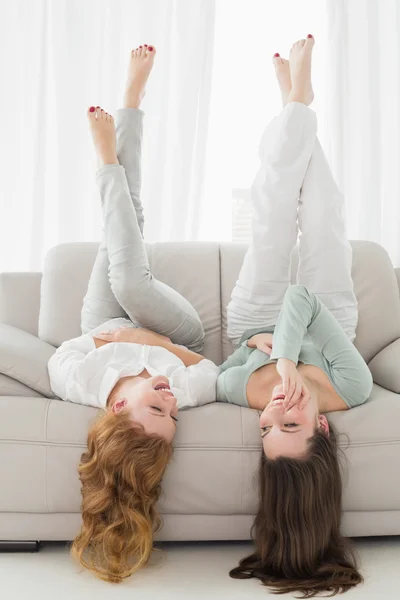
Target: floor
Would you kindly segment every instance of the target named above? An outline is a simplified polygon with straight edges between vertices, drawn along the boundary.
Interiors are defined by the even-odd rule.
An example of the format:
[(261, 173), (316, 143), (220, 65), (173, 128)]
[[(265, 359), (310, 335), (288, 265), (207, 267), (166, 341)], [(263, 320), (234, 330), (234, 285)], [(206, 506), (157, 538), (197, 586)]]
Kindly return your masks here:
[[(119, 586), (99, 581), (84, 570), (81, 574), (70, 558), (65, 543), (42, 543), (39, 553), (0, 553), (0, 576), (1, 598), (9, 600), (71, 600), (101, 600), (106, 599), (159, 600), (255, 600), (269, 596), (276, 599), (295, 597), (287, 594), (280, 596), (272, 595), (255, 580), (232, 580), (227, 573), (251, 548), (250, 543), (172, 543), (159, 545), (166, 552), (160, 553), (154, 565), (145, 569)], [(345, 595), (346, 600), (360, 599), (365, 600), (400, 600), (400, 536), (381, 538), (359, 538), (353, 541), (360, 557), (361, 570), (366, 582)]]

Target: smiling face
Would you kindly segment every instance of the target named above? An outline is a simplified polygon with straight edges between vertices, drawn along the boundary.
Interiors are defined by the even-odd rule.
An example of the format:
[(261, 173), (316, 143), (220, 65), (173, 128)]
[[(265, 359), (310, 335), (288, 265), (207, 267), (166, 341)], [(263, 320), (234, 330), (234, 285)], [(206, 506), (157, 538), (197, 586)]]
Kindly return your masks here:
[(176, 431), (176, 427), (178, 410), (176, 397), (170, 392), (168, 378), (164, 376), (149, 377), (151, 378), (133, 377), (129, 377), (120, 383), (115, 399), (110, 407), (111, 410), (116, 413), (124, 409), (128, 411), (133, 421), (140, 423), (148, 434), (156, 434), (163, 438), (169, 443), (171, 443)]
[(322, 428), (329, 436), (329, 426), (326, 417), (319, 414), (316, 389), (308, 385), (311, 395), (311, 399), (304, 409), (300, 410), (297, 404), (288, 411), (283, 412), (283, 399), (273, 399), (280, 395), (284, 396), (282, 383), (273, 389), (271, 400), (260, 416), (260, 426), (264, 453), (268, 458), (273, 459), (282, 456), (297, 458), (305, 457), (307, 452), (308, 439), (314, 435), (316, 428)]

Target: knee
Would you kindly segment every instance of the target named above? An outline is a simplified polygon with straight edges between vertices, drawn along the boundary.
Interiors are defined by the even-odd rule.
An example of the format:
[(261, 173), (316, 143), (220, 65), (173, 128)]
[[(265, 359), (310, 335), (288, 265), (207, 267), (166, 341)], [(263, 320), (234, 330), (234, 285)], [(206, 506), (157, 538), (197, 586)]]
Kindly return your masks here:
[(116, 277), (110, 276), (110, 283), (111, 289), (116, 299), (122, 308), (127, 312), (127, 308), (125, 307), (131, 308), (135, 306), (143, 305), (144, 299), (150, 288), (150, 279), (146, 276), (136, 279), (134, 277), (130, 277), (124, 274)]
[(185, 346), (190, 350), (197, 353), (201, 354), (203, 350), (204, 346), (204, 342), (205, 334), (203, 326), (201, 322), (192, 322), (190, 330), (187, 334), (183, 336), (180, 333), (178, 336), (180, 341), (174, 342), (181, 344)]

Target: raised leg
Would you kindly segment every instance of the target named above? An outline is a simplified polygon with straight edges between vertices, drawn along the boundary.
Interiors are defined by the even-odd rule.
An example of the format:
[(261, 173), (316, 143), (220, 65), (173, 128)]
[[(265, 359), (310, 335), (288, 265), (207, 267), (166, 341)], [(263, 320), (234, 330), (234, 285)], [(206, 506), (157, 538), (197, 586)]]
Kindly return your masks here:
[[(144, 114), (142, 110), (137, 108), (123, 108), (117, 110), (115, 119), (116, 135), (116, 149), (119, 163), (124, 166), (131, 200), (135, 209), (138, 223), (141, 234), (143, 236), (144, 219), (142, 203), (140, 199), (141, 183), (141, 156), (143, 132), (143, 122)], [(86, 333), (112, 318), (123, 317), (128, 318), (127, 314), (115, 297), (110, 285), (109, 276), (110, 265), (103, 224), (101, 240), (90, 278), (81, 313), (81, 332)]]
[(346, 233), (344, 210), (344, 197), (338, 188), (320, 143), (317, 138), (301, 191), (299, 201), (298, 221), (300, 233), (299, 238), (299, 263), (297, 277), (297, 282), (304, 285), (319, 298), (322, 303), (329, 309), (343, 328), (352, 342), (355, 338), (355, 332), (358, 320), (358, 304), (354, 291), (351, 273), (352, 263), (352, 248)]
[(203, 342), (204, 332), (200, 318), (191, 304), (176, 291), (154, 278), (150, 270), (146, 249), (131, 200), (124, 167), (120, 165), (105, 165), (97, 171), (97, 181), (102, 202), (105, 228), (105, 236), (110, 264), (109, 277), (112, 292), (131, 320), (135, 323), (169, 337), (174, 343), (178, 343), (196, 351), (201, 351)]
[[(154, 47), (145, 45), (132, 51), (128, 71), (128, 78), (124, 102), (125, 107), (117, 112), (115, 121), (116, 129), (103, 125), (102, 129), (98, 127), (99, 123), (93, 119), (93, 114), (89, 113), (92, 132), (99, 157), (103, 165), (98, 171), (96, 176), (100, 191), (104, 217), (103, 236), (90, 280), (82, 312), (82, 331), (86, 332), (115, 317), (124, 316), (139, 326), (143, 326), (168, 336), (173, 341), (200, 352), (203, 346), (204, 332), (200, 318), (190, 303), (173, 289), (154, 278), (151, 273), (143, 237), (143, 210), (140, 198), (141, 176), (141, 153), (143, 126), (143, 112), (138, 108), (145, 93), (145, 85), (152, 68), (156, 52)], [(109, 150), (115, 142), (115, 153)]]
[(235, 346), (245, 330), (257, 327), (275, 325), (279, 315), (285, 293), (290, 282), (290, 256), (298, 236), (297, 221), (298, 199), (316, 139), (317, 123), (315, 112), (301, 102), (289, 102), (280, 113), (267, 127), (262, 137), (259, 150), (261, 165), (251, 188), (251, 195), (253, 208), (252, 239), (227, 308), (228, 326), (228, 335)]

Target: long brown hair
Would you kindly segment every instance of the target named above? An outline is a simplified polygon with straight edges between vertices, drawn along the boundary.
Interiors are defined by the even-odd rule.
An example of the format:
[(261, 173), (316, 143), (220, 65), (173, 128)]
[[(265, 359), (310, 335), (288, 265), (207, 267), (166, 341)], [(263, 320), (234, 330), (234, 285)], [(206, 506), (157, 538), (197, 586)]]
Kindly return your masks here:
[(172, 453), (172, 446), (159, 436), (146, 434), (142, 426), (134, 422), (125, 410), (115, 413), (109, 410), (99, 412), (99, 417), (89, 430), (87, 443), (88, 449), (82, 455), (78, 470), (82, 487), (82, 528), (71, 547), (71, 556), (83, 567), (94, 573), (98, 578), (108, 582), (119, 583), (146, 564), (150, 557), (153, 545), (153, 534), (161, 525), (161, 519), (154, 507), (161, 493), (160, 482)]
[(321, 592), (331, 592), (330, 596), (344, 592), (362, 582), (363, 578), (357, 570), (355, 554), (349, 543), (340, 533), (342, 487), (336, 435), (331, 426), (330, 437), (318, 429), (310, 439), (306, 460), (283, 457), (270, 460), (262, 453), (259, 471), (260, 484), (259, 491), (260, 498), (258, 511), (252, 527), (252, 536), (255, 546), (254, 553), (241, 560), (238, 566), (230, 571), (230, 576), (237, 579), (258, 578), (276, 594), (299, 592), (303, 594), (300, 598), (310, 598)]

